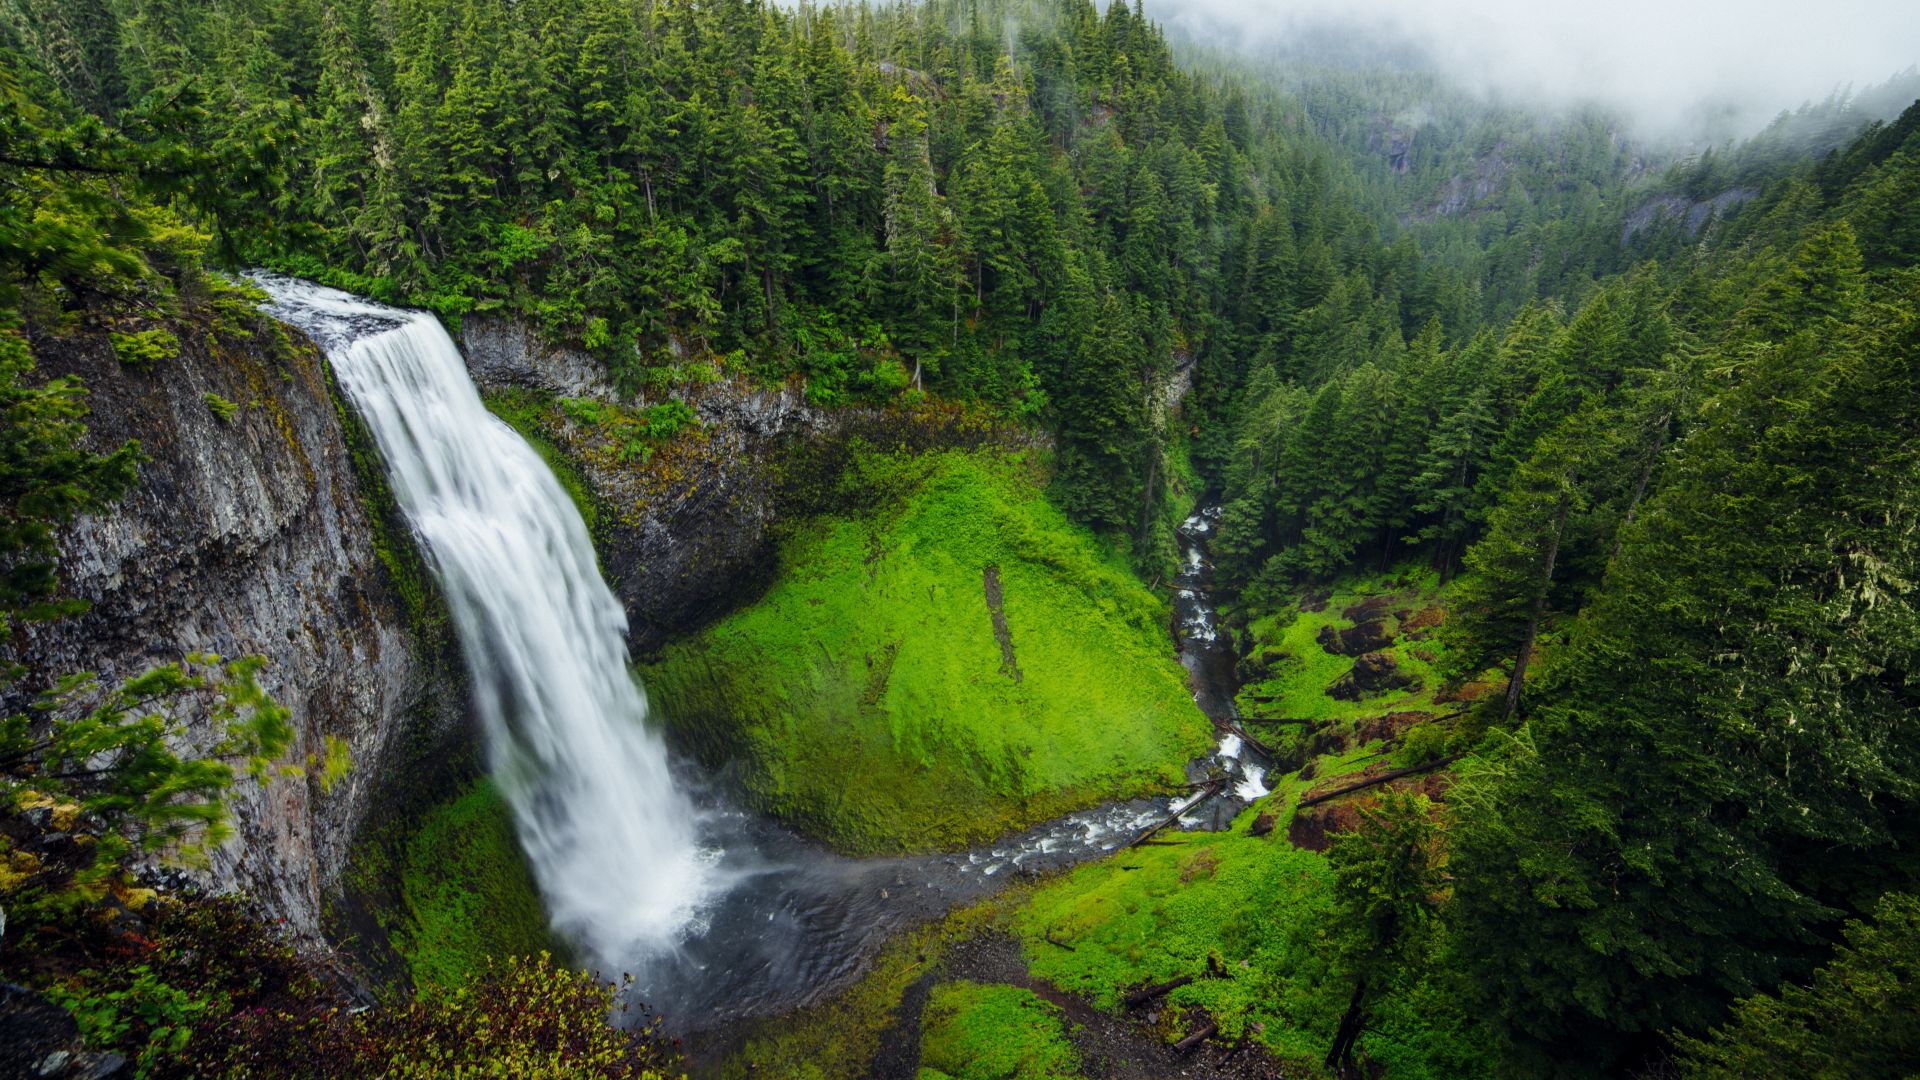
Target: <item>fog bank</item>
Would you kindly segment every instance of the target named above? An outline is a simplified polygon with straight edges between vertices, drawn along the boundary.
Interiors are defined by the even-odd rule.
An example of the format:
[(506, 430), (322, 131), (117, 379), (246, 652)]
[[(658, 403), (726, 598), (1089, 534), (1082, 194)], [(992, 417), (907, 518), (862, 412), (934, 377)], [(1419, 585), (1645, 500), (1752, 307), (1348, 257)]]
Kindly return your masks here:
[(1843, 90), (1876, 85), (1920, 62), (1920, 2), (1913, 0), (1461, 0), (1146, 0), (1146, 15), (1179, 36), (1253, 55), (1320, 56), (1331, 46), (1345, 46), (1434, 70), (1472, 92), (1510, 102), (1558, 107), (1596, 104), (1626, 113), (1648, 135), (1711, 137), (1751, 134), (1780, 112)]

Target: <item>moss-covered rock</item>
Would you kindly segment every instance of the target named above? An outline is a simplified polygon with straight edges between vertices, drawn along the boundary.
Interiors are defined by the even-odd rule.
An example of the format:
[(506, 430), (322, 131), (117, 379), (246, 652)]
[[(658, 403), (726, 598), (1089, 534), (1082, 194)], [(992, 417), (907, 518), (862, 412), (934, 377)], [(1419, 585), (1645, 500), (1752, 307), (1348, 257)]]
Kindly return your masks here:
[(1177, 784), (1185, 761), (1207, 745), (1209, 728), (1192, 699), (1166, 628), (1168, 610), (1094, 538), (1046, 502), (1031, 456), (996, 452), (867, 456), (842, 482), (867, 494), (868, 511), (818, 517), (782, 545), (776, 582), (761, 601), (668, 648), (643, 669), (644, 681), (674, 730), (709, 761), (738, 760), (748, 793), (759, 806), (848, 851), (867, 852), (953, 846), (1003, 833), (1090, 803)]

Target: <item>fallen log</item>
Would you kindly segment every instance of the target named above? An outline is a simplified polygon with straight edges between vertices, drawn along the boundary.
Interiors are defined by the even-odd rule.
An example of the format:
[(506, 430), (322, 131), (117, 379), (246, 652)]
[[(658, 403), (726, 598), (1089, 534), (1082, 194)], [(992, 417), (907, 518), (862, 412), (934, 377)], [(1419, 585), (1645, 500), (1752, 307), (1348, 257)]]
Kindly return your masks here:
[(1209, 1022), (1198, 1030), (1187, 1036), (1176, 1043), (1174, 1048), (1177, 1053), (1185, 1053), (1191, 1050), (1217, 1031), (1217, 1024)]
[(1304, 798), (1297, 804), (1296, 809), (1310, 807), (1349, 794), (1408, 776), (1431, 771), (1445, 766), (1461, 758), (1464, 754), (1454, 754), (1418, 765), (1390, 771), (1357, 783), (1352, 784), (1315, 796)]
[(1122, 1000), (1125, 1008), (1134, 1008), (1147, 1003), (1195, 981), (1195, 975), (1185, 975), (1165, 982), (1148, 986), (1127, 994)]
[(1167, 818), (1137, 834), (1126, 846), (1130, 848), (1141, 845), (1172, 824), (1206, 799), (1216, 794), (1224, 785), (1225, 779), (1211, 780), (1206, 787), (1185, 803), (1176, 808)]
[(1245, 730), (1237, 720), (1227, 720), (1225, 725), (1229, 732), (1239, 737), (1245, 745), (1250, 746), (1261, 755), (1270, 759), (1276, 756), (1271, 748)]

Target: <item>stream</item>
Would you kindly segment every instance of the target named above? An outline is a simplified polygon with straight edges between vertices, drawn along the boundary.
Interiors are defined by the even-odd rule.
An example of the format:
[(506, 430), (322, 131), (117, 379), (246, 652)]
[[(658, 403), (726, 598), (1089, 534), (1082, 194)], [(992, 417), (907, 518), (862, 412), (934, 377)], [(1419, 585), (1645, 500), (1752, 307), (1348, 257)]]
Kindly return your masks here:
[[(543, 462), (512, 429), (485, 410), (455, 344), (432, 315), (392, 308), (291, 278), (258, 275), (272, 314), (305, 330), (324, 348), (345, 392), (382, 452), (395, 495), (444, 591), (470, 672), (490, 766), (514, 812), (516, 827), (557, 930), (605, 974), (632, 973), (635, 992), (703, 1057), (726, 1041), (739, 1019), (783, 1013), (844, 989), (888, 936), (990, 894), (1019, 876), (1061, 869), (1110, 853), (1190, 799), (1132, 799), (1078, 812), (964, 852), (897, 858), (842, 857), (739, 805), (699, 769), (673, 756), (649, 718), (644, 691), (629, 673), (624, 610), (600, 577), (584, 523)], [(1191, 783), (1219, 782), (1221, 792), (1188, 808), (1178, 826), (1221, 829), (1264, 788), (1264, 764), (1234, 731), (1234, 655), (1206, 591), (1212, 576), (1205, 549), (1220, 509), (1207, 506), (1180, 525), (1183, 565), (1175, 581), (1173, 634), (1198, 704), (1222, 734), (1214, 752), (1188, 764)]]

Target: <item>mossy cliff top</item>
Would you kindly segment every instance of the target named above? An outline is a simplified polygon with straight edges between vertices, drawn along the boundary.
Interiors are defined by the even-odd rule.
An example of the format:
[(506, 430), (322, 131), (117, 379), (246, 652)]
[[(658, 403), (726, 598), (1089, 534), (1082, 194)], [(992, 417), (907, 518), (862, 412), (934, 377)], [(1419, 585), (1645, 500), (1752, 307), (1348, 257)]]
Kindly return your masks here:
[(847, 851), (868, 852), (946, 847), (981, 840), (1087, 804), (1177, 784), (1185, 761), (1208, 744), (1208, 726), (1193, 702), (1168, 633), (1166, 606), (1120, 566), (1091, 534), (1069, 523), (1041, 494), (1043, 479), (1033, 454), (986, 452), (860, 456), (841, 482), (866, 493), (864, 511), (814, 518), (782, 544), (775, 583), (760, 602), (664, 649), (641, 675), (669, 725), (711, 761), (736, 760), (749, 795), (760, 807)]

